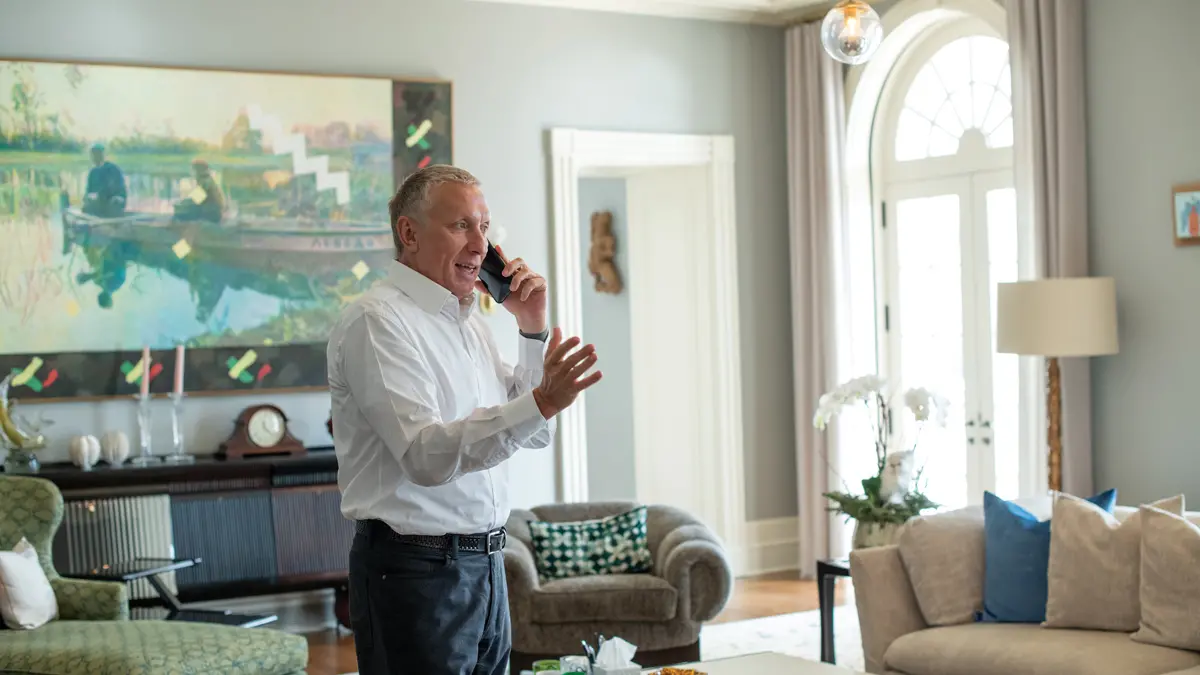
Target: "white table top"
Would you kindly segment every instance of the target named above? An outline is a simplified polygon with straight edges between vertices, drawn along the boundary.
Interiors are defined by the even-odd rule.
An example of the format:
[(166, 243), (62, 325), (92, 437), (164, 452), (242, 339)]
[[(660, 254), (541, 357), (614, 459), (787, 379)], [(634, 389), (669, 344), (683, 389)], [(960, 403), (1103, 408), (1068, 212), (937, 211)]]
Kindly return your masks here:
[[(696, 669), (709, 675), (757, 675), (761, 673), (770, 673), (774, 675), (855, 675), (855, 671), (832, 665), (798, 658), (777, 653), (760, 653), (749, 655), (690, 664), (681, 664), (675, 667)], [(655, 673), (658, 669), (647, 669), (643, 673)]]

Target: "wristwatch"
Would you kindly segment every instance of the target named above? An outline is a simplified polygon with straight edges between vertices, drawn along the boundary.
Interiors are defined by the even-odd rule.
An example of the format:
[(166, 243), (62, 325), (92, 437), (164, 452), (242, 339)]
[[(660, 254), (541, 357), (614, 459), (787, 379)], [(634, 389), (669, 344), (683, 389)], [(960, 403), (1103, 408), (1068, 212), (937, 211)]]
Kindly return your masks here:
[(550, 330), (548, 328), (539, 333), (528, 333), (519, 330), (520, 335), (525, 338), (545, 342), (548, 338), (550, 334)]

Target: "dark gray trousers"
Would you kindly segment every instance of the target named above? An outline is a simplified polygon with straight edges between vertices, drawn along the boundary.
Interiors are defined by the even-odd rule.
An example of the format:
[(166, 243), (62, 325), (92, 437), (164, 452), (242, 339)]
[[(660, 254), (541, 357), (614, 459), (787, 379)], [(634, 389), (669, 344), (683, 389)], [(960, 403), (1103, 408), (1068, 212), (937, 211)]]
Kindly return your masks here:
[(397, 542), (374, 529), (356, 534), (349, 557), (349, 604), (360, 675), (504, 675), (511, 649), (511, 629), (502, 552), (487, 554), (462, 551), (444, 551)]

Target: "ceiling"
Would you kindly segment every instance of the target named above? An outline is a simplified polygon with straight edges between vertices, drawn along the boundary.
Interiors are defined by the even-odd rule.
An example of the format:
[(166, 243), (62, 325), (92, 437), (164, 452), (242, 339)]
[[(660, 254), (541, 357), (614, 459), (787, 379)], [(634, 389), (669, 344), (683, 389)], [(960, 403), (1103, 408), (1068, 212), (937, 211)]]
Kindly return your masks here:
[(476, 0), (483, 2), (496, 2), (648, 15), (772, 24), (782, 24), (814, 18), (824, 13), (833, 3), (829, 0)]

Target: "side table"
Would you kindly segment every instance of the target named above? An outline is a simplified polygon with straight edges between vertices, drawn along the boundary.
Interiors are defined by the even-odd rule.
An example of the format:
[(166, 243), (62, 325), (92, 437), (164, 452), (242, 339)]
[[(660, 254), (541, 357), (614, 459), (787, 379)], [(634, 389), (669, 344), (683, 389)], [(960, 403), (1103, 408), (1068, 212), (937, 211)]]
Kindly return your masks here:
[(160, 574), (187, 568), (202, 563), (201, 558), (179, 559), (140, 558), (103, 566), (82, 574), (72, 575), (76, 578), (111, 581), (128, 582), (145, 578), (155, 590), (168, 611), (167, 620), (213, 623), (248, 628), (264, 625), (278, 620), (277, 615), (257, 615), (237, 614), (230, 611), (195, 609), (185, 609), (176, 597), (159, 578)]
[(821, 636), (821, 662), (835, 664), (834, 627), (833, 623), (835, 599), (835, 584), (837, 577), (850, 577), (849, 561), (845, 558), (839, 559), (822, 559), (817, 561), (817, 575)]

